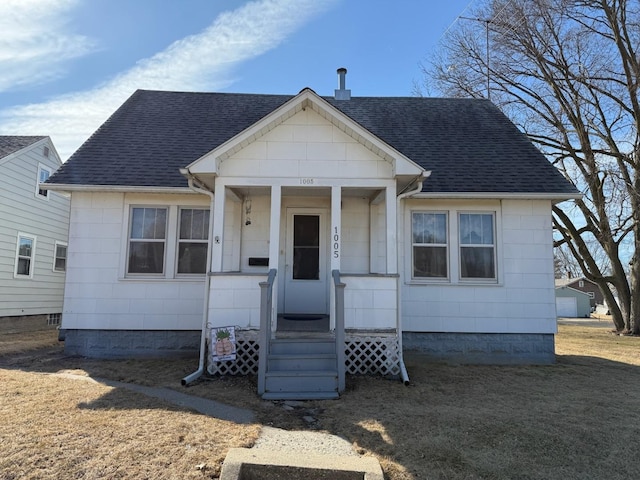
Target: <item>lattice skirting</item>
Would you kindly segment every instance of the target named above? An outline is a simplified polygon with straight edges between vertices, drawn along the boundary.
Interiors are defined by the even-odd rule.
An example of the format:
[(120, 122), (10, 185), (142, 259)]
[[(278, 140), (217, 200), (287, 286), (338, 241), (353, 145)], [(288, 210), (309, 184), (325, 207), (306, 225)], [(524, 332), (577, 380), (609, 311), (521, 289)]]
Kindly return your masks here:
[[(345, 359), (346, 373), (353, 374), (369, 374), (387, 376), (396, 376), (400, 374), (400, 355), (398, 347), (398, 340), (396, 334), (355, 334), (351, 333), (345, 335)], [(254, 330), (236, 330), (236, 361), (214, 362), (208, 354), (207, 369), (211, 375), (245, 375), (258, 373), (258, 357), (259, 353), (258, 332)], [(211, 351), (208, 344), (208, 351)]]

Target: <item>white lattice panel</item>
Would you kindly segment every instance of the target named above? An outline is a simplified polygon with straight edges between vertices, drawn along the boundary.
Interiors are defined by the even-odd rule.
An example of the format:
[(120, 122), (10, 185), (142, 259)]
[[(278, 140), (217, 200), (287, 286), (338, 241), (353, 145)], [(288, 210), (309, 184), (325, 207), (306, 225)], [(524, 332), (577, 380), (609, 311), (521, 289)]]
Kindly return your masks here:
[(391, 375), (395, 376), (400, 374), (400, 358), (398, 347), (397, 337), (393, 336), (376, 336), (372, 335), (362, 336), (348, 335), (345, 341), (346, 373), (353, 374), (373, 374), (386, 376)]
[[(345, 356), (346, 374), (368, 374), (388, 376), (396, 376), (400, 374), (400, 358), (397, 337), (393, 335), (360, 335), (348, 334), (345, 340)], [(259, 348), (257, 331), (236, 331), (236, 351), (237, 357), (235, 361), (215, 362), (208, 356), (208, 372), (212, 375), (245, 375), (258, 373), (258, 364)]]

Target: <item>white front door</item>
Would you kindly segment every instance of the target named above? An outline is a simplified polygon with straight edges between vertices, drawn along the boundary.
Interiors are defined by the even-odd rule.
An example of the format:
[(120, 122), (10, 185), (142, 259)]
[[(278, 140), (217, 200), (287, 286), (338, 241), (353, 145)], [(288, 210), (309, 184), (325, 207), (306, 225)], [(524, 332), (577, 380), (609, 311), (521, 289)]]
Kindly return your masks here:
[(285, 284), (284, 299), (284, 313), (291, 314), (328, 314), (327, 290), (326, 223), (327, 211), (323, 209), (299, 208), (287, 208)]

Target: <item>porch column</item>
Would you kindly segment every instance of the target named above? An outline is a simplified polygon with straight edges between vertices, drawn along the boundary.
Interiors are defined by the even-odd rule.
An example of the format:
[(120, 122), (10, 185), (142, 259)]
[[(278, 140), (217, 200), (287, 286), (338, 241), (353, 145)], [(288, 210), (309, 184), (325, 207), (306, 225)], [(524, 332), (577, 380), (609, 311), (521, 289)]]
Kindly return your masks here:
[(222, 272), (223, 258), (224, 228), (224, 219), (226, 192), (226, 186), (221, 182), (219, 177), (217, 177), (214, 195), (214, 214), (213, 231), (211, 265), (211, 272)]
[(269, 269), (277, 269), (279, 264), (280, 240), (281, 203), (281, 185), (273, 185), (271, 188), (271, 208), (270, 212), (269, 261)]
[(396, 185), (395, 184), (386, 188), (386, 196), (385, 200), (386, 210), (386, 274), (398, 274), (397, 246), (397, 241), (398, 237), (397, 232), (397, 212), (396, 189)]
[(330, 241), (331, 271), (336, 270), (340, 271), (341, 257), (341, 206), (342, 202), (341, 195), (341, 186), (332, 186), (331, 191), (331, 224)]

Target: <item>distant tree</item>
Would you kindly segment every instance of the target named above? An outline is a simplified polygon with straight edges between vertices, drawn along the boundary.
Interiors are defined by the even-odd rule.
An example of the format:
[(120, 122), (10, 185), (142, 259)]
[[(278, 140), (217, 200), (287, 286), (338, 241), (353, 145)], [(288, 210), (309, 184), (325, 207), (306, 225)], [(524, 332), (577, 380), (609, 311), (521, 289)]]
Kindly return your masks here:
[[(460, 19), (448, 30), (441, 48), (424, 69), (426, 89), (450, 96), (490, 97), (529, 137), (584, 195), (583, 199), (553, 207), (553, 223), (556, 233), (556, 246), (561, 246), (571, 253), (585, 277), (597, 284), (605, 297), (618, 331), (640, 334), (640, 261), (637, 257), (640, 245), (640, 105), (638, 94), (640, 86), (640, 6), (638, 0), (480, 0), (477, 10), (466, 19)], [(615, 301), (613, 292), (617, 292), (619, 303)], [(598, 258), (603, 253), (605, 262)]]

